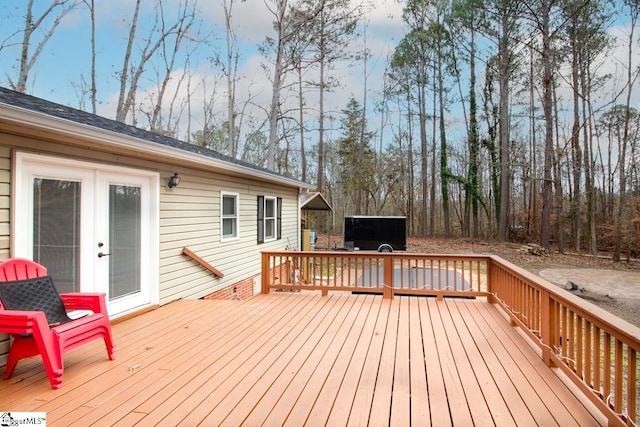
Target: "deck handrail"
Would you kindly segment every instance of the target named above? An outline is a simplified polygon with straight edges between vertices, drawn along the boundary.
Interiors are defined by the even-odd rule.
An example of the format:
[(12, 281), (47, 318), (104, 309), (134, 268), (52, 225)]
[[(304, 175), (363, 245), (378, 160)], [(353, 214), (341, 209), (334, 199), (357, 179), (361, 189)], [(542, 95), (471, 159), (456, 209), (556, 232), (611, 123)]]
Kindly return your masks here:
[(609, 416), (610, 423), (617, 425), (638, 425), (638, 390), (640, 378), (638, 371), (638, 352), (640, 348), (640, 329), (585, 300), (539, 277), (496, 256), (491, 256), (489, 290), (493, 301), (502, 307), (514, 324), (519, 325), (540, 348), (543, 360), (550, 366), (557, 366), (568, 376), (593, 403)]
[(190, 258), (212, 273), (219, 278), (224, 278), (224, 274), (219, 270), (214, 267), (192, 251), (186, 247), (183, 247), (182, 253)]
[(611, 425), (639, 425), (638, 408), (640, 329), (567, 291), (497, 256), (470, 254), (466, 255), (322, 251), (270, 251), (262, 253), (262, 293), (268, 293), (272, 290), (320, 290), (323, 295), (331, 291), (379, 293), (388, 298), (401, 295), (485, 297), (504, 311), (514, 326), (519, 326), (539, 348), (541, 356), (547, 365), (561, 369), (577, 386), (582, 393), (607, 416)]

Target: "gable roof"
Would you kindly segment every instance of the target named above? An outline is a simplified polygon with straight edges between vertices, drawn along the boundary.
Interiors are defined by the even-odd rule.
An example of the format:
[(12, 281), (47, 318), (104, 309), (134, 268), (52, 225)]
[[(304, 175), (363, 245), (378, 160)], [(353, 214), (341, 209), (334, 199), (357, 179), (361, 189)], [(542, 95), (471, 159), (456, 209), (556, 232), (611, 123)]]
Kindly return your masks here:
[(311, 210), (328, 211), (333, 212), (332, 208), (323, 195), (319, 191), (314, 193), (304, 193), (299, 196), (300, 202), (300, 209), (305, 210)]
[(218, 152), (166, 136), (60, 104), (0, 87), (0, 123), (7, 122), (18, 127), (53, 131), (57, 133), (71, 135), (89, 140), (98, 141), (113, 148), (125, 148), (129, 151), (135, 151), (142, 154), (146, 153), (169, 158), (174, 161), (196, 164), (202, 167), (222, 170), (233, 175), (243, 175), (302, 189), (310, 189), (310, 185), (267, 169), (223, 154)]

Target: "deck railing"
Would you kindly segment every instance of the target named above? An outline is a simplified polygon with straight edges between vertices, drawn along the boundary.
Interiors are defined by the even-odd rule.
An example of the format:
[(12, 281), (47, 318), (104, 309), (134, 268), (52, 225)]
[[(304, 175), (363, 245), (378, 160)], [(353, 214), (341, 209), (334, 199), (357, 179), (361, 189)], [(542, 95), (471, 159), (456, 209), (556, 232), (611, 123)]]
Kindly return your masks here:
[(262, 293), (268, 293), (272, 290), (316, 290), (326, 294), (331, 291), (344, 291), (358, 293), (380, 293), (386, 298), (392, 298), (396, 295), (419, 295), (439, 297), (484, 297), (502, 308), (514, 326), (519, 326), (539, 348), (542, 359), (550, 366), (560, 368), (597, 407), (606, 414), (611, 425), (639, 425), (638, 408), (640, 329), (564, 290), (496, 256), (484, 255), (442, 255), (407, 253), (348, 252), (315, 252), (280, 251), (262, 253)]

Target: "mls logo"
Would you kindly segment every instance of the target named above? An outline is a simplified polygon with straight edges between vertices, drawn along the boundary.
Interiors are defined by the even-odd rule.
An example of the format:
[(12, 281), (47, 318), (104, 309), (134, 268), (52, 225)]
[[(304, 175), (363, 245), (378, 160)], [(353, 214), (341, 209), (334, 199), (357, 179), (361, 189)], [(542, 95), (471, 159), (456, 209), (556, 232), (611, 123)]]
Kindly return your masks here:
[(9, 427), (13, 425), (17, 425), (9, 412), (5, 412), (7, 413), (0, 413), (0, 427)]
[(27, 426), (37, 426), (46, 427), (46, 412), (0, 412), (0, 427)]

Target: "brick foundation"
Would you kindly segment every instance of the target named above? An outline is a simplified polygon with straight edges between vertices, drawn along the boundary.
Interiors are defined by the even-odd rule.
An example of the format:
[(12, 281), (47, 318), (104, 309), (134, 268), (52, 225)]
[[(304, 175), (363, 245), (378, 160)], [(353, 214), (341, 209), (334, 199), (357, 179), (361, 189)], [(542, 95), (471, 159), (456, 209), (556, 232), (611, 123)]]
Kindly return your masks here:
[[(235, 299), (242, 300), (247, 299), (253, 296), (253, 281), (256, 277), (259, 283), (262, 275), (256, 275), (242, 280), (234, 284), (206, 296), (202, 299), (215, 300)], [(292, 279), (291, 276), (291, 262), (285, 262), (274, 267), (269, 271), (268, 276), (273, 283), (290, 283)]]
[(253, 296), (253, 278), (257, 276), (259, 281), (260, 274), (256, 276), (250, 277), (243, 280), (206, 296), (202, 299), (213, 300), (220, 300), (237, 299), (241, 300), (249, 298)]

